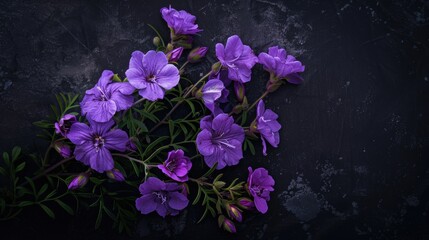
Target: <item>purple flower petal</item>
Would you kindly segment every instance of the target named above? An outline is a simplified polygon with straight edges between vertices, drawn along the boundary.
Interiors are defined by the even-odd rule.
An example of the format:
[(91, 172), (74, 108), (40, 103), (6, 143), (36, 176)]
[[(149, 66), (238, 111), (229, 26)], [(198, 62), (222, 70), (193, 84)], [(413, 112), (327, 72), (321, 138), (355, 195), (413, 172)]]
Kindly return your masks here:
[(157, 76), (157, 80), (156, 80), (161, 87), (167, 90), (169, 90), (174, 87), (179, 83), (180, 78), (178, 68), (171, 64), (169, 64), (162, 68), (162, 69)]
[(137, 89), (142, 89), (146, 88), (148, 83), (145, 80), (145, 74), (143, 70), (140, 70), (136, 68), (130, 68), (126, 71), (125, 75), (126, 74), (128, 81), (131, 85)]
[(163, 217), (167, 216), (168, 213), (167, 208), (166, 206), (161, 204), (157, 204), (156, 212), (161, 216)]
[(100, 148), (95, 154), (91, 156), (90, 163), (91, 168), (101, 173), (105, 171), (111, 170), (114, 166), (114, 164), (112, 156), (110, 152), (105, 148)]
[(212, 142), (212, 135), (210, 131), (206, 129), (203, 129), (197, 136), (196, 140), (197, 144), (198, 150), (202, 155), (210, 155), (214, 153), (215, 147)]
[(265, 199), (259, 197), (255, 197), (254, 200), (255, 205), (258, 211), (264, 214), (268, 211), (268, 207), (267, 202)]
[(157, 84), (153, 83), (149, 83), (147, 86), (147, 88), (140, 90), (139, 93), (142, 97), (147, 99), (150, 101), (154, 101), (158, 99), (162, 99), (164, 96), (164, 90)]
[(123, 152), (126, 151), (126, 147), (129, 139), (128, 138), (128, 134), (124, 131), (119, 129), (115, 129), (108, 132), (104, 135), (104, 145), (107, 149), (111, 150), (115, 150)]
[(144, 195), (141, 197), (136, 199), (136, 208), (143, 214), (147, 214), (152, 212), (156, 210), (157, 206), (157, 203), (152, 199), (154, 199), (154, 195), (150, 193), (145, 195)]
[(176, 192), (172, 192), (168, 195), (170, 196), (169, 206), (174, 209), (179, 210), (183, 210), (188, 205), (189, 201), (186, 196), (185, 197), (182, 193)]
[(145, 54), (140, 51), (134, 51), (132, 54), (132, 56), (129, 63), (129, 68), (135, 68), (135, 69), (143, 71), (142, 67), (142, 63), (144, 55)]
[(89, 126), (88, 128), (88, 125), (81, 123), (76, 123), (72, 125), (72, 126), (69, 133), (68, 132), (68, 137), (73, 144), (79, 145), (91, 140), (91, 130)]
[(143, 62), (143, 67), (146, 73), (156, 73), (168, 64), (168, 60), (164, 52), (158, 52), (151, 50), (146, 53), (146, 54), (143, 59), (142, 64)]
[(74, 153), (76, 160), (80, 161), (86, 165), (90, 165), (90, 159), (93, 154), (94, 154), (95, 150), (94, 146), (88, 142), (88, 144), (77, 145), (75, 148)]

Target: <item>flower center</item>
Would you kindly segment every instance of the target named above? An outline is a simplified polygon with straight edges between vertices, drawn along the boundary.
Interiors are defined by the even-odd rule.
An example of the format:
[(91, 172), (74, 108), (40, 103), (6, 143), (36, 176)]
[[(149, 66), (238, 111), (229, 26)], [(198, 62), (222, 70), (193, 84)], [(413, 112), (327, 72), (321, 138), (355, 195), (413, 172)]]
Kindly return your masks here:
[(263, 188), (262, 190), (259, 186), (253, 186), (249, 189), (252, 191), (257, 195), (260, 196), (262, 193)]
[(93, 144), (96, 150), (97, 153), (104, 145), (105, 141), (101, 136), (100, 136), (96, 136), (93, 141)]
[(151, 83), (155, 82), (156, 78), (157, 77), (153, 74), (149, 75), (146, 79), (147, 82), (151, 82)]
[(168, 170), (172, 171), (176, 168), (177, 164), (176, 161), (172, 160), (174, 161), (169, 161), (165, 166)]
[(167, 201), (167, 197), (161, 192), (153, 192), (153, 193), (158, 199), (159, 200), (161, 201), (161, 204), (163, 204)]
[(224, 146), (225, 146), (229, 148), (235, 149), (237, 147), (233, 145), (232, 145), (228, 139), (222, 138), (224, 134), (225, 133), (221, 133), (220, 135), (214, 138), (213, 138), (212, 142), (218, 146), (222, 151)]
[(267, 121), (264, 117), (265, 116), (260, 117), (260, 119), (264, 122), (268, 122), (273, 121), (268, 119)]
[(108, 99), (107, 95), (106, 94), (101, 87), (97, 86), (98, 91), (99, 89), (100, 95), (100, 100), (103, 101), (107, 101)]

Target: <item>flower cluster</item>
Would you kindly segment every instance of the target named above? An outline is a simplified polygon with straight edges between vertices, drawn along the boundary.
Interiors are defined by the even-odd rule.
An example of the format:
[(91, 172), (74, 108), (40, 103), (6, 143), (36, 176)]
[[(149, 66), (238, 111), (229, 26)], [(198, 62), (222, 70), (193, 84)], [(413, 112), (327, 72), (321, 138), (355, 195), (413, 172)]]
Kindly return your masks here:
[[(136, 50), (131, 55), (125, 79), (109, 70), (104, 70), (95, 86), (86, 91), (80, 104), (81, 114), (65, 110), (54, 124), (57, 137), (51, 146), (66, 160), (73, 158), (87, 166), (86, 170), (69, 181), (68, 190), (84, 190), (86, 185), (94, 183), (96, 187), (104, 182), (92, 179), (100, 177), (117, 184), (124, 182), (140, 191), (140, 195), (133, 195), (135, 209), (144, 214), (155, 212), (163, 217), (177, 215), (190, 204), (189, 197), (195, 196), (194, 205), (200, 201), (207, 212), (218, 218), (219, 227), (231, 232), (236, 232), (235, 222), (243, 222), (245, 211), (266, 213), (275, 182), (266, 169), (248, 167), (249, 174), (246, 182), (235, 180), (229, 184), (221, 180), (222, 174), (212, 176), (214, 171), (241, 164), (256, 164), (250, 159), (244, 159), (243, 150), (254, 148), (252, 141), (262, 141), (262, 155), (267, 157), (267, 142), (274, 148), (279, 146), (281, 125), (275, 112), (265, 107), (264, 98), (286, 81), (297, 85), (304, 80), (298, 75), (304, 71), (304, 65), (278, 46), (270, 47), (267, 53), (261, 53), (257, 57), (249, 45), (245, 45), (238, 35), (233, 35), (226, 40), (226, 44), (216, 43), (215, 54), (218, 60), (200, 80), (194, 81), (185, 77), (187, 65), (199, 63), (208, 52), (208, 47), (196, 47), (189, 51), (184, 63), (180, 62), (187, 50), (192, 48), (194, 37), (202, 31), (196, 23), (196, 17), (183, 10), (179, 11), (171, 7), (161, 9), (161, 13), (170, 30), (170, 42), (166, 44), (159, 34), (153, 39), (157, 49), (144, 52)], [(259, 63), (270, 74), (263, 94), (250, 105), (245, 86), (252, 81), (252, 68)], [(200, 177), (193, 178), (195, 166), (201, 166), (200, 162), (206, 164), (206, 173)], [(180, 106), (184, 107), (182, 111), (173, 113)], [(256, 113), (252, 119), (246, 120), (252, 113)], [(196, 188), (189, 187), (192, 182)]]

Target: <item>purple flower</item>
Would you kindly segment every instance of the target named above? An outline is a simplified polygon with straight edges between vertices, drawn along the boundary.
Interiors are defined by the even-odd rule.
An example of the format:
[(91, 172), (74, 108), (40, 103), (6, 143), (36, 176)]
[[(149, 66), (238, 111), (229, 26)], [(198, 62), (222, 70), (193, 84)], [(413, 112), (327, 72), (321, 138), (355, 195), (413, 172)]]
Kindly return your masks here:
[(197, 136), (196, 141), (198, 150), (204, 157), (205, 162), (210, 168), (216, 163), (218, 162), (217, 169), (221, 169), (228, 165), (229, 166), (238, 164), (239, 160), (243, 158), (242, 149), (242, 144), (244, 140), (244, 130), (238, 125), (234, 123), (234, 119), (226, 114), (222, 113), (214, 117), (211, 116), (207, 116), (201, 119), (200, 123), (200, 127), (202, 130)]
[(242, 222), (242, 216), (241, 211), (237, 206), (230, 204), (228, 204), (226, 208), (227, 210), (227, 212), (230, 218), (239, 222)]
[(248, 189), (250, 193), (254, 198), (254, 203), (258, 211), (262, 213), (266, 213), (268, 209), (267, 201), (271, 200), (270, 199), (270, 192), (275, 190), (273, 187), (275, 183), (274, 179), (269, 175), (267, 170), (263, 168), (258, 168), (253, 171), (251, 167), (248, 167), (249, 173), (247, 183)]
[(84, 187), (87, 183), (89, 179), (89, 177), (87, 173), (82, 173), (77, 176), (69, 183), (68, 188), (69, 190), (73, 190)]
[(236, 228), (234, 223), (230, 220), (226, 218), (224, 218), (222, 226), (223, 226), (224, 230), (225, 230), (231, 233), (236, 233)]
[(263, 153), (266, 157), (266, 144), (265, 140), (269, 142), (273, 147), (277, 147), (280, 141), (279, 132), (281, 126), (279, 122), (277, 121), (278, 115), (269, 109), (265, 109), (265, 106), (263, 100), (260, 100), (257, 107), (257, 115), (256, 119), (257, 123), (257, 129), (261, 136), (262, 143), (263, 147)]
[(259, 62), (263, 65), (265, 70), (273, 74), (278, 79), (282, 79), (286, 78), (290, 83), (299, 84), (304, 80), (297, 74), (305, 70), (305, 66), (303, 66), (301, 62), (296, 60), (292, 55), (287, 55), (286, 50), (278, 47), (279, 46), (269, 47), (268, 53), (260, 53), (258, 57), (259, 58)]
[(211, 79), (206, 83), (202, 89), (201, 94), (202, 92), (202, 98), (205, 105), (214, 115), (217, 115), (224, 112), (219, 108), (219, 102), (223, 101), (222, 97), (225, 98), (225, 93), (227, 97), (229, 92), (228, 92), (227, 88), (226, 90), (222, 81), (217, 79)]
[(83, 123), (77, 123), (73, 124), (68, 135), (71, 142), (76, 145), (74, 153), (76, 159), (91, 167), (93, 169), (101, 173), (113, 169), (114, 165), (112, 156), (109, 150), (115, 150), (123, 152), (126, 150), (126, 146), (129, 139), (127, 133), (119, 129), (110, 130), (115, 123), (113, 120), (103, 123), (94, 122), (90, 120), (90, 126)]
[(216, 43), (216, 56), (220, 61), (223, 67), (228, 68), (228, 78), (235, 81), (239, 81), (243, 83), (250, 81), (251, 77), (251, 68), (257, 63), (258, 59), (254, 54), (252, 50), (249, 46), (243, 44), (241, 40), (237, 35), (233, 35), (227, 39), (226, 47), (220, 43)]
[(198, 25), (196, 23), (195, 25), (196, 17), (183, 10), (178, 11), (170, 6), (169, 8), (165, 8), (165, 7), (161, 9), (161, 13), (164, 20), (166, 21), (169, 28), (173, 30), (175, 35), (193, 35), (197, 33), (203, 31), (200, 29), (198, 29)]
[(238, 206), (243, 209), (246, 210), (251, 210), (255, 208), (254, 202), (251, 200), (247, 198), (243, 197), (242, 197), (237, 200), (237, 202)]
[(158, 167), (164, 174), (168, 176), (172, 179), (179, 182), (186, 182), (188, 179), (188, 175), (187, 175), (192, 166), (192, 163), (190, 159), (186, 156), (184, 154), (183, 150), (179, 149), (177, 150), (169, 151), (167, 159), (163, 164), (158, 165)]
[(86, 115), (87, 118), (99, 122), (108, 122), (116, 112), (130, 108), (133, 103), (133, 96), (131, 95), (134, 91), (134, 89), (128, 82), (117, 82), (113, 83), (112, 79), (114, 75), (112, 71), (104, 70), (97, 84), (91, 89), (86, 91), (85, 95), (81, 103), (82, 115)]
[(160, 216), (164, 217), (168, 215), (176, 215), (187, 206), (189, 201), (186, 196), (182, 192), (182, 188), (180, 184), (174, 183), (166, 183), (154, 177), (149, 177), (145, 182), (140, 185), (139, 189), (142, 196), (136, 200), (136, 208), (143, 214), (147, 214), (156, 211)]
[(204, 57), (205, 57), (206, 53), (207, 53), (208, 49), (207, 47), (198, 47), (190, 51), (189, 55), (188, 53), (187, 61), (191, 63), (195, 63), (199, 61)]
[(167, 58), (169, 62), (177, 62), (180, 58), (183, 52), (184, 47), (180, 47), (173, 49), (173, 50), (166, 54)]
[(57, 142), (54, 144), (54, 148), (62, 157), (67, 158), (71, 157), (71, 151), (70, 146), (67, 145), (62, 142)]
[(165, 90), (169, 90), (177, 85), (180, 79), (179, 70), (173, 64), (168, 64), (168, 60), (166, 56), (163, 52), (156, 52), (152, 50), (145, 54), (140, 51), (133, 52), (129, 64), (129, 68), (126, 72), (126, 75), (130, 84), (137, 89), (139, 89), (139, 95), (150, 101), (154, 101), (158, 99), (162, 99), (164, 96)]
[(245, 97), (245, 87), (243, 83), (236, 81), (234, 81), (234, 90), (236, 98), (238, 102), (242, 103)]
[(59, 120), (60, 121), (55, 123), (55, 131), (57, 134), (61, 134), (63, 137), (67, 138), (67, 133), (69, 132), (71, 125), (77, 122), (76, 116), (71, 114), (66, 114)]
[(114, 168), (114, 169), (107, 171), (106, 170), (106, 174), (110, 179), (115, 180), (120, 182), (125, 181), (125, 177), (123, 175), (119, 170)]

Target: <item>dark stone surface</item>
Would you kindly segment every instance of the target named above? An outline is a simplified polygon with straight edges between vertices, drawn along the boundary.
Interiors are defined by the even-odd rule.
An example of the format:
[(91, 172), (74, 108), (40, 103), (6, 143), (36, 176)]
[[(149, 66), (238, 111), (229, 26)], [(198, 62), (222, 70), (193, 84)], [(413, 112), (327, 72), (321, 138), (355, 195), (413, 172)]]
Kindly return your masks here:
[[(258, 53), (266, 50), (271, 45), (279, 45), (298, 57), (306, 66), (305, 83), (297, 87), (288, 85), (267, 98), (267, 106), (279, 113), (282, 125), (281, 143), (278, 149), (269, 148), (269, 156), (248, 156), (239, 166), (228, 170), (226, 174), (237, 174), (247, 177), (246, 166), (267, 167), (276, 180), (276, 189), (269, 204), (271, 210), (265, 215), (245, 215), (244, 223), (238, 225), (239, 234), (231, 236), (218, 229), (213, 219), (196, 225), (200, 213), (191, 209), (179, 217), (163, 219), (155, 216), (143, 217), (138, 225), (135, 238), (216, 239), (229, 237), (243, 239), (428, 239), (429, 189), (428, 123), (429, 77), (429, 7), (428, 1), (308, 1), (275, 1), (271, 0), (215, 1), (171, 1), (174, 8), (186, 10), (197, 16), (199, 25), (205, 30), (197, 40), (197, 44), (209, 46), (211, 50), (209, 60), (192, 69), (194, 77), (206, 71), (214, 60), (214, 45), (218, 42), (225, 42), (228, 35), (237, 34)], [(49, 104), (54, 102), (54, 94), (62, 91), (80, 93), (95, 83), (103, 69), (110, 69), (124, 76), (132, 50), (145, 50), (151, 49), (154, 34), (146, 24), (152, 24), (168, 37), (167, 29), (158, 10), (169, 3), (165, 1), (33, 1), (2, 0), (0, 4), (0, 150), (4, 151), (21, 144), (27, 151), (38, 151), (41, 144), (35, 137), (36, 131), (31, 122), (44, 118), (50, 111)], [(25, 235), (67, 238), (119, 239), (109, 225), (96, 232), (92, 229), (94, 217), (61, 217), (55, 221), (47, 220), (40, 211), (40, 215), (26, 215), (35, 225), (22, 225), (17, 222), (7, 229), (8, 237)], [(251, 99), (256, 99), (265, 84), (267, 75), (259, 65), (255, 70), (249, 93)]]

